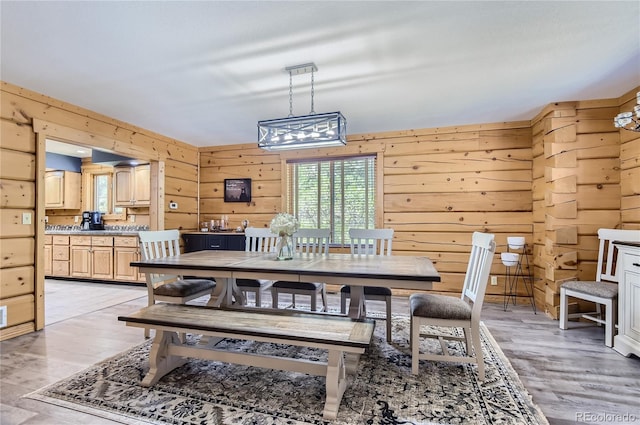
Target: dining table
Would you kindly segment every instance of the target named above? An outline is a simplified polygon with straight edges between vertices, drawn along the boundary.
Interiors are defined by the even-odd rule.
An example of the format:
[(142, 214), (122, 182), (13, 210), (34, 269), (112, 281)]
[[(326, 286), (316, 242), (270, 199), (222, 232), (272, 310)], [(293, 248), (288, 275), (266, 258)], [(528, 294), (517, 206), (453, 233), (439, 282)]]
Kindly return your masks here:
[(235, 302), (244, 305), (244, 297), (236, 284), (236, 279), (248, 279), (279, 280), (303, 282), (315, 282), (351, 286), (351, 291), (348, 315), (353, 318), (363, 318), (365, 314), (364, 301), (364, 286), (387, 287), (393, 289), (416, 290), (427, 290), (432, 289), (433, 282), (440, 282), (440, 276), (429, 258), (424, 256), (396, 255), (389, 256), (341, 253), (318, 254), (312, 253), (296, 253), (291, 260), (278, 260), (275, 253), (268, 253), (239, 251), (205, 250), (187, 253), (175, 256), (130, 262), (131, 266), (138, 267), (140, 272), (213, 278), (218, 282), (210, 300), (210, 306), (230, 306)]

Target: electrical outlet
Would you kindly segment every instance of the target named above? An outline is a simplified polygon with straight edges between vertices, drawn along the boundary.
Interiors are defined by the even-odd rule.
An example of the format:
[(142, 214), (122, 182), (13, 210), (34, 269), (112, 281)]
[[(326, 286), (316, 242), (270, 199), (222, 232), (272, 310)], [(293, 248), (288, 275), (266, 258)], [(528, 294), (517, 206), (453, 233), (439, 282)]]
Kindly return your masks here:
[(28, 225), (32, 224), (32, 214), (29, 212), (23, 212), (22, 215), (22, 224)]
[(491, 276), (491, 285), (493, 286), (497, 286), (498, 284), (498, 277), (496, 276)]
[(169, 209), (175, 210), (178, 209), (178, 204), (175, 202), (171, 201), (169, 204)]
[(74, 216), (74, 222), (77, 223), (80, 221), (80, 216)]
[(134, 215), (130, 215), (129, 218), (129, 222), (134, 223), (135, 223), (136, 216)]

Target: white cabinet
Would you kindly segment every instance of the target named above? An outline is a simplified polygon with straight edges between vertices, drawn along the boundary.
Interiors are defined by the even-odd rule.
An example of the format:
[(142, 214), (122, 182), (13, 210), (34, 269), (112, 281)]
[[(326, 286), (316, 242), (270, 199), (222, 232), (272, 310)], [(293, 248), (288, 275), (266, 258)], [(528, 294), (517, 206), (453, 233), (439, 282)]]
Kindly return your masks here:
[(150, 204), (150, 164), (133, 167), (114, 167), (115, 206), (122, 207), (148, 207)]
[(636, 243), (621, 243), (616, 245), (619, 251), (618, 256), (619, 265), (622, 269), (619, 271), (618, 318), (618, 333), (614, 338), (614, 349), (627, 357), (632, 353), (640, 358), (640, 244)]
[(45, 174), (45, 209), (80, 209), (80, 187), (81, 177), (80, 173), (65, 171), (47, 171)]

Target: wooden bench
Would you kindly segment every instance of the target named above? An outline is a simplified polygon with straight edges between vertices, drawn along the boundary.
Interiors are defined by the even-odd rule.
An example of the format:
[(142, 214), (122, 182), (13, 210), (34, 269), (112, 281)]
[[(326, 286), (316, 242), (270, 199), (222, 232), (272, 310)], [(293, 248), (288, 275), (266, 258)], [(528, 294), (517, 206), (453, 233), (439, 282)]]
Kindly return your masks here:
[[(156, 383), (161, 377), (185, 363), (188, 357), (317, 375), (326, 377), (326, 398), (323, 414), (324, 419), (336, 419), (339, 406), (347, 384), (346, 375), (355, 372), (359, 357), (369, 345), (373, 334), (374, 324), (373, 320), (357, 320), (342, 316), (297, 312), (282, 310), (257, 309), (253, 310), (223, 309), (199, 306), (160, 303), (146, 307), (130, 316), (119, 316), (118, 320), (126, 322), (127, 326), (155, 329), (156, 334), (151, 347), (149, 362), (150, 368), (141, 385), (150, 386)], [(223, 338), (229, 338), (294, 345), (328, 350), (328, 358), (326, 362), (235, 352), (216, 348), (215, 344)], [(208, 343), (188, 346), (181, 341), (177, 334), (185, 332), (210, 336)]]

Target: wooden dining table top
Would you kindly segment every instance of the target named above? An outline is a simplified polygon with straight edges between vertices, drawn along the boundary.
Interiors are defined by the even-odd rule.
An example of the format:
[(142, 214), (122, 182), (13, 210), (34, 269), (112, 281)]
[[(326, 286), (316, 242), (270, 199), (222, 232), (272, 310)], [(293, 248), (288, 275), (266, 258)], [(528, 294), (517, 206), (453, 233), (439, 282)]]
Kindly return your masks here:
[(347, 281), (357, 284), (357, 280), (364, 280), (363, 284), (372, 284), (372, 281), (388, 282), (388, 287), (413, 287), (420, 288), (420, 282), (440, 282), (440, 276), (429, 258), (422, 256), (409, 256), (395, 255), (387, 256), (332, 253), (328, 254), (317, 254), (297, 253), (292, 260), (277, 260), (274, 253), (266, 253), (239, 251), (206, 250), (187, 253), (177, 256), (131, 262), (131, 266), (139, 267), (141, 271), (191, 274), (196, 271), (200, 274), (210, 272), (212, 276), (218, 275), (238, 278), (251, 277), (255, 274), (266, 276), (270, 275), (297, 281), (321, 281), (326, 283)]

